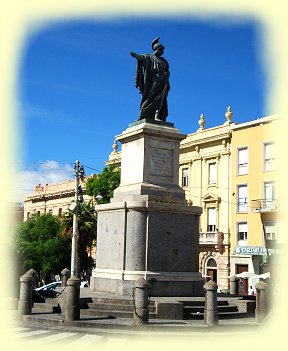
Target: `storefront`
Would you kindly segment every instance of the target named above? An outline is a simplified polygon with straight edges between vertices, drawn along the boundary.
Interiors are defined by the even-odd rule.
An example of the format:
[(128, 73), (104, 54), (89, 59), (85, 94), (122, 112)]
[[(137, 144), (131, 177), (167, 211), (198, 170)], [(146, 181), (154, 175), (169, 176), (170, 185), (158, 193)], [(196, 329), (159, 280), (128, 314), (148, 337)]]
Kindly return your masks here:
[[(233, 254), (231, 257), (231, 269), (230, 276), (246, 272), (257, 274), (262, 274), (268, 272), (270, 268), (269, 266), (269, 262), (271, 259), (271, 255), (275, 255), (276, 251), (275, 249), (268, 249), (268, 253), (266, 248), (259, 246), (235, 246)], [(255, 288), (255, 284), (260, 280), (252, 277), (243, 280), (241, 288), (241, 293), (247, 294), (249, 286)]]

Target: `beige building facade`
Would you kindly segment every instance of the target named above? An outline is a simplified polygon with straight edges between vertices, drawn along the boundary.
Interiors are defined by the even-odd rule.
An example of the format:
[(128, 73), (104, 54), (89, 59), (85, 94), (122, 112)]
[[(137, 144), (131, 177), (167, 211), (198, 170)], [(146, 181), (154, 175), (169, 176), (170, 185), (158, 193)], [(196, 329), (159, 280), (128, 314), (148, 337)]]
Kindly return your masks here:
[[(75, 189), (75, 184), (74, 180), (68, 180), (61, 183), (50, 185), (43, 185), (39, 184), (35, 186), (34, 191), (31, 195), (26, 196), (24, 200), (24, 222), (28, 219), (33, 215), (48, 213), (59, 216), (62, 216), (63, 213), (67, 212), (70, 205), (74, 199)], [(85, 195), (86, 191), (85, 180), (84, 182), (80, 181), (79, 185), (80, 184), (82, 188), (84, 201), (87, 202), (92, 198), (89, 196)]]
[(231, 189), (231, 134), (230, 129), (232, 116), (232, 112), (229, 106), (226, 115), (226, 121), (221, 125), (213, 128), (205, 129), (205, 119), (202, 114), (198, 122), (200, 127), (195, 133), (188, 134), (186, 138), (182, 141), (180, 146), (179, 183), (185, 191), (188, 204), (199, 206), (203, 208), (203, 212), (200, 219), (200, 236), (199, 240), (200, 244), (199, 267), (200, 272), (205, 276), (210, 276), (218, 285), (219, 290), (227, 289), (230, 271), (230, 243), (231, 209), (230, 201)]

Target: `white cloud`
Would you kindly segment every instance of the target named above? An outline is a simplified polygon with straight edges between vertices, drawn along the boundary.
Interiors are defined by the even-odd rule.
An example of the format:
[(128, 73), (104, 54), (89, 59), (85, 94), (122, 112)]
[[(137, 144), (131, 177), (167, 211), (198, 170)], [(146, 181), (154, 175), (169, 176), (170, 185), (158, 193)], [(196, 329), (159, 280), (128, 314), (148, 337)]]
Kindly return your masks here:
[(58, 162), (51, 160), (49, 160), (45, 162), (40, 164), (39, 169), (40, 167), (40, 171), (44, 171), (55, 170), (59, 169), (59, 167), (60, 167)]
[(69, 179), (73, 179), (73, 174), (74, 170), (72, 165), (66, 164), (60, 164), (56, 161), (48, 160), (33, 168), (33, 170), (20, 171), (17, 175), (17, 191), (15, 194), (17, 202), (23, 202), (25, 196), (33, 193), (35, 186), (39, 184), (43, 185), (47, 184), (51, 185), (65, 181)]
[(48, 123), (49, 122), (55, 124), (55, 123), (63, 125), (67, 125), (67, 124), (71, 125), (71, 123), (75, 124), (76, 123), (76, 119), (72, 116), (70, 114), (68, 115), (64, 112), (57, 110), (50, 110), (40, 106), (27, 102), (21, 102), (21, 100), (18, 104), (18, 111), (21, 118), (40, 120), (44, 121)]
[(30, 103), (20, 103), (19, 108), (21, 115), (32, 118), (43, 119), (49, 121), (53, 120), (51, 115), (48, 111), (41, 107), (34, 105)]

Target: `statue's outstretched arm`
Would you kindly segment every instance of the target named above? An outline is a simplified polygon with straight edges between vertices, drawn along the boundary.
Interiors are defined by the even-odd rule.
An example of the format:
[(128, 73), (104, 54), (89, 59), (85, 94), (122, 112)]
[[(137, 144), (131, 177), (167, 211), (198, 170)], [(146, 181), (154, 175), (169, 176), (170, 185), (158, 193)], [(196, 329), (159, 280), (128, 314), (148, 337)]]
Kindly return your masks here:
[(138, 60), (141, 60), (141, 56), (133, 52), (130, 52), (130, 55)]

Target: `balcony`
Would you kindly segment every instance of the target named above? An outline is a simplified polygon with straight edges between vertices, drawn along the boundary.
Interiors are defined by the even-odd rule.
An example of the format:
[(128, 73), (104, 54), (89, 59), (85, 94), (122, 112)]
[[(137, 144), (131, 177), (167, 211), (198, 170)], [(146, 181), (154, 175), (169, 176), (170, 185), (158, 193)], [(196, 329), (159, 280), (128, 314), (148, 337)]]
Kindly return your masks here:
[(251, 208), (252, 212), (262, 212), (260, 213), (267, 212), (271, 212), (275, 211), (279, 208), (279, 204), (278, 200), (274, 199), (258, 199), (256, 200), (251, 200)]
[(223, 232), (213, 231), (209, 232), (200, 232), (199, 238), (200, 240), (200, 245), (206, 244), (207, 245), (216, 245), (223, 244), (224, 238), (224, 234)]

